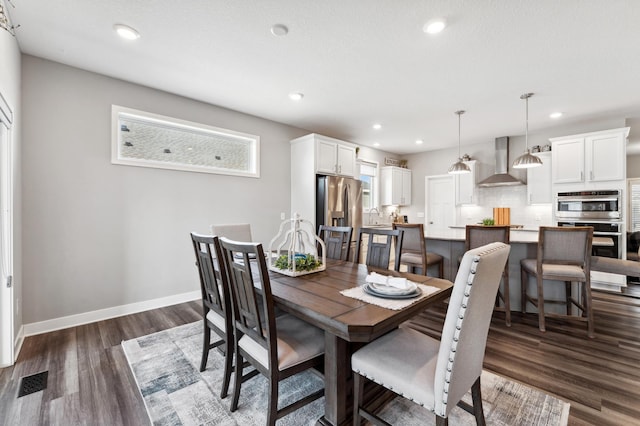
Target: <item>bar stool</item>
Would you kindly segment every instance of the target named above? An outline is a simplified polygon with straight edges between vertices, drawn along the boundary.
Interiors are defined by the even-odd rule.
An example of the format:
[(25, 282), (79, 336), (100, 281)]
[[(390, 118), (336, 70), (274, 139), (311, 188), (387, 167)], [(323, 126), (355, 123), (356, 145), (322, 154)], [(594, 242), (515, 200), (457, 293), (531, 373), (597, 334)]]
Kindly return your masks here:
[(393, 230), (398, 229), (404, 231), (402, 250), (400, 257), (400, 264), (408, 266), (408, 271), (414, 273), (416, 268), (419, 268), (421, 274), (426, 276), (428, 267), (432, 265), (438, 265), (438, 278), (443, 278), (443, 257), (439, 254), (428, 252), (426, 249), (423, 224), (408, 224), (392, 223)]
[[(501, 242), (507, 244), (510, 242), (510, 226), (506, 225), (487, 226), (483, 225), (467, 225), (465, 229), (465, 252), (485, 245), (494, 242)], [(494, 310), (505, 311), (505, 322), (507, 326), (511, 326), (509, 282), (509, 263), (508, 260), (503, 270), (502, 275), (503, 288), (501, 292), (499, 287), (496, 297), (495, 306)], [(500, 301), (502, 301), (503, 306), (500, 305)]]
[[(522, 313), (526, 312), (527, 301), (538, 308), (539, 329), (545, 332), (545, 316), (551, 317), (570, 318), (587, 322), (588, 334), (590, 338), (594, 337), (594, 330), (590, 280), (592, 242), (593, 238), (593, 227), (587, 226), (580, 227), (540, 227), (536, 259), (521, 259)], [(544, 298), (543, 287), (544, 280), (565, 282), (565, 300), (548, 300)], [(554, 313), (545, 312), (545, 303), (554, 304), (561, 304), (566, 306), (566, 315)], [(527, 292), (529, 275), (535, 276), (537, 280), (537, 297), (532, 297)], [(582, 300), (576, 300), (571, 293), (571, 282), (581, 283), (581, 292)], [(581, 316), (571, 315), (572, 306), (576, 306), (581, 312)]]

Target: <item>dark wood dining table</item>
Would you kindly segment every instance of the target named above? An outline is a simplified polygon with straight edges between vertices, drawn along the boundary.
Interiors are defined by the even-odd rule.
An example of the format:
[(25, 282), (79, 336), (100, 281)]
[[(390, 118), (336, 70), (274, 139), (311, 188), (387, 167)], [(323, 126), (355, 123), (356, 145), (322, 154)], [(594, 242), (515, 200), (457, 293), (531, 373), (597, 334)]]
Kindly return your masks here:
[[(327, 259), (327, 269), (320, 272), (294, 277), (283, 275), (276, 272), (270, 272), (270, 279), (273, 296), (276, 304), (279, 308), (304, 320), (325, 331), (325, 362), (324, 369), (325, 391), (325, 409), (324, 416), (318, 420), (318, 424), (338, 426), (349, 422), (352, 416), (352, 390), (351, 354), (365, 343), (369, 342), (396, 328), (403, 322), (418, 314), (434, 303), (440, 302), (449, 297), (453, 285), (452, 281), (419, 275), (382, 270), (351, 262)], [(364, 284), (367, 274), (372, 271), (388, 275), (405, 277), (414, 282), (438, 288), (439, 290), (400, 310), (392, 310), (342, 295), (340, 291)]]

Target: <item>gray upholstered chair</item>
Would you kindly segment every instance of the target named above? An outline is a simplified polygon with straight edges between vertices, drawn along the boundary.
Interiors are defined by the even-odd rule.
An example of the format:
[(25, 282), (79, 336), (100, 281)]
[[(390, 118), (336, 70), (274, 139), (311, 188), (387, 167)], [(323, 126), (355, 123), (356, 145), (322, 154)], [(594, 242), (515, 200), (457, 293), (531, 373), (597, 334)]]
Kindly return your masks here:
[(237, 224), (227, 224), (211, 225), (212, 234), (221, 237), (227, 238), (231, 240), (245, 242), (253, 242), (252, 237), (250, 224), (246, 223), (241, 223)]
[(438, 277), (443, 278), (443, 257), (439, 254), (428, 252), (426, 248), (424, 229), (423, 224), (403, 224), (393, 223), (393, 229), (400, 229), (404, 231), (402, 250), (400, 261), (401, 265), (407, 265), (409, 272), (417, 273), (416, 269), (419, 269), (421, 274), (426, 276), (428, 267), (432, 265), (438, 265)]
[[(232, 313), (227, 276), (223, 262), (217, 263), (214, 258), (220, 259), (221, 253), (218, 237), (208, 236), (191, 233), (191, 237), (196, 259), (196, 264), (198, 268), (202, 298), (204, 334), (200, 371), (205, 371), (210, 350), (224, 345), (225, 363), (221, 393), (221, 399), (227, 396), (232, 369), (233, 351)], [(220, 338), (211, 343), (211, 330)]]
[[(274, 425), (276, 420), (323, 396), (324, 388), (278, 409), (278, 390), (280, 381), (308, 369), (322, 369), (324, 362), (324, 353), (325, 339), (323, 331), (289, 314), (276, 316), (269, 277), (262, 244), (237, 242), (221, 237), (220, 242), (232, 297), (235, 366), (242, 366), (246, 359), (255, 369), (244, 374), (243, 368), (235, 368), (233, 396), (230, 411), (236, 411), (242, 383), (259, 373), (267, 377), (269, 384), (269, 403), (267, 425)], [(261, 282), (261, 290), (255, 287), (251, 268), (257, 268)]]
[(343, 227), (320, 225), (318, 233), (318, 237), (324, 241), (327, 253), (326, 258), (342, 260), (349, 260), (352, 232), (353, 234), (353, 228), (349, 226)]
[[(495, 298), (504, 266), (508, 257), (510, 247), (502, 243), (493, 243), (466, 252), (459, 268), (449, 302), (442, 334), (440, 341), (410, 328), (398, 328), (367, 345), (352, 355), (352, 368), (354, 372), (354, 425), (360, 425), (361, 416), (376, 424), (383, 424), (378, 417), (363, 408), (363, 390), (365, 378), (371, 380), (435, 413), (438, 425), (446, 425), (451, 410), (457, 405), (474, 414), (478, 425), (484, 425), (480, 385), (480, 379), (487, 337)], [(472, 392), (473, 407), (459, 400), (470, 388)]]
[(394, 270), (399, 271), (400, 263), (400, 255), (403, 244), (403, 230), (394, 230), (374, 228), (359, 228), (358, 232), (354, 262), (359, 264), (361, 252), (363, 234), (368, 236), (365, 265), (381, 269), (388, 269), (391, 261), (391, 249), (393, 244), (395, 244), (394, 264)]
[[(521, 283), (522, 289), (521, 306), (522, 313), (526, 311), (527, 302), (533, 304), (538, 310), (539, 329), (545, 332), (545, 316), (576, 319), (587, 322), (588, 336), (594, 338), (594, 329), (590, 279), (593, 227), (540, 227), (536, 259), (521, 259)], [(565, 285), (565, 300), (549, 300), (544, 298), (544, 288), (543, 284), (545, 280), (550, 281), (563, 281)], [(545, 311), (545, 304), (563, 304), (566, 308), (566, 315)], [(532, 298), (527, 291), (529, 276), (535, 276), (537, 285), (537, 296)], [(572, 296), (571, 282), (581, 283), (580, 300)], [(572, 305), (576, 306), (581, 312), (581, 316), (572, 315)]]
[[(484, 226), (486, 225), (467, 225), (465, 229), (466, 238), (465, 239), (465, 251), (469, 250), (494, 242), (502, 242), (509, 245), (510, 237), (510, 226), (506, 225)], [(509, 291), (509, 266), (507, 260), (503, 272), (503, 287), (502, 291), (498, 290), (496, 298), (496, 303), (494, 309), (505, 312), (505, 321), (507, 326), (511, 326), (510, 296)], [(502, 300), (502, 306), (499, 305)]]

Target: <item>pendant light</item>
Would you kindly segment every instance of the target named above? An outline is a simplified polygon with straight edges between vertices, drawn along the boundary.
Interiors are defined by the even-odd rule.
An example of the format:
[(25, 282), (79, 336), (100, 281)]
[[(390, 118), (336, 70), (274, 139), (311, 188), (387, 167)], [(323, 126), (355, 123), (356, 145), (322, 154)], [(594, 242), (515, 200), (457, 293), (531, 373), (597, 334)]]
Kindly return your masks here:
[(523, 155), (522, 155), (515, 160), (513, 164), (513, 168), (529, 168), (541, 166), (542, 162), (540, 158), (531, 154), (528, 145), (528, 99), (535, 94), (532, 93), (526, 93), (522, 95), (521, 94), (520, 99), (524, 99), (526, 104), (526, 118), (525, 139), (526, 149)]
[(464, 109), (455, 112), (458, 116), (458, 130), (459, 135), (458, 140), (458, 160), (456, 163), (452, 164), (448, 171), (449, 174), (459, 174), (470, 173), (471, 171), (467, 164), (463, 163), (460, 153), (460, 127), (461, 115), (465, 113)]

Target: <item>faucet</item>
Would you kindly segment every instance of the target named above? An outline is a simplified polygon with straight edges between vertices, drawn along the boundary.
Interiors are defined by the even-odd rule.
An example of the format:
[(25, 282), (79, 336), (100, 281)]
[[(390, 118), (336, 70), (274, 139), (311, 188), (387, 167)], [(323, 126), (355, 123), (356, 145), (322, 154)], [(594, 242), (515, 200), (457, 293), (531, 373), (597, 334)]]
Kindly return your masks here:
[(379, 211), (376, 207), (374, 207), (369, 210), (369, 220), (368, 218), (369, 225), (372, 225), (371, 219), (371, 215), (375, 209), (376, 214), (379, 216), (380, 212)]

